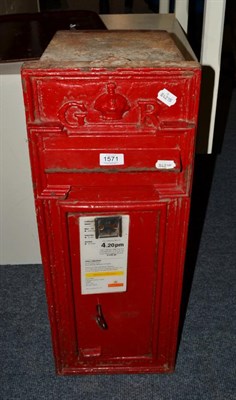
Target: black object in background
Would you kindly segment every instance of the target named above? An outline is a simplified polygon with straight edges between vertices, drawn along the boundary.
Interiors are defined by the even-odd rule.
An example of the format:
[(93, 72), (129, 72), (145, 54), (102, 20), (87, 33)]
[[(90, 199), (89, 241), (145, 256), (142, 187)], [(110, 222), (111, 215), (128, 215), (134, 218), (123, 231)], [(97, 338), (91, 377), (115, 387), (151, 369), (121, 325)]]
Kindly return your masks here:
[(5, 39), (0, 41), (0, 62), (15, 61), (21, 61), (29, 59), (36, 59), (40, 57), (57, 30), (63, 30), (75, 29), (80, 30), (91, 30), (96, 29), (101, 30), (105, 30), (106, 28), (99, 16), (94, 11), (53, 11), (37, 13), (5, 15), (0, 16), (0, 37)]
[(39, 0), (40, 10), (40, 11), (53, 10), (65, 8), (65, 4), (62, 3), (66, 3), (62, 0)]

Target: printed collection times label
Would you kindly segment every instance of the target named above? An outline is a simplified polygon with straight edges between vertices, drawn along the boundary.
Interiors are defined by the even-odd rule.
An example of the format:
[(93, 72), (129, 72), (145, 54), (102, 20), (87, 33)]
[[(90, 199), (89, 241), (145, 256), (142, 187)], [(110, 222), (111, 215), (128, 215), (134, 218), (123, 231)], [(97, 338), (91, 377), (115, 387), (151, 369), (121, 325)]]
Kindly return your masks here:
[(129, 224), (129, 215), (124, 215), (120, 216), (122, 227), (121, 236), (98, 237), (96, 233), (96, 226), (95, 222), (97, 218), (102, 219), (101, 215), (98, 216), (91, 216), (79, 217), (80, 241), (80, 253), (81, 275), (81, 290), (82, 294), (92, 294), (103, 293), (122, 292), (126, 291), (127, 285), (127, 266), (128, 246)]

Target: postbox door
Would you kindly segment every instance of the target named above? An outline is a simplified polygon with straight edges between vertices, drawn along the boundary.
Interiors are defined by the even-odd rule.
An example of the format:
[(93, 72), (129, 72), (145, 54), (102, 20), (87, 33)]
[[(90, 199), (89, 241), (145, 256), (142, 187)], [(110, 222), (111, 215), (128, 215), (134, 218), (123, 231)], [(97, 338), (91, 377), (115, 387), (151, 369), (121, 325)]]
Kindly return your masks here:
[[(142, 190), (143, 198), (128, 195), (116, 202), (90, 200), (80, 192), (64, 200), (46, 200), (41, 211), (45, 213), (45, 219), (48, 235), (44, 236), (45, 226), (41, 232), (42, 244), (50, 246), (50, 258), (44, 260), (49, 306), (49, 313), (51, 321), (54, 347), (58, 371), (83, 373), (85, 369), (91, 372), (114, 371), (118, 372), (165, 371), (173, 369), (178, 325), (184, 253), (187, 229), (186, 223), (189, 210), (189, 199), (179, 199), (159, 200), (153, 195)], [(119, 240), (125, 233), (127, 241), (127, 261), (123, 250), (125, 246), (117, 247), (121, 257), (121, 263), (115, 264), (110, 262), (109, 258), (113, 253), (107, 256), (108, 269), (97, 269), (95, 264), (101, 260), (93, 258), (95, 274), (118, 271), (123, 270), (126, 279), (120, 281), (119, 274), (112, 277), (112, 288), (91, 292), (82, 286), (84, 260), (82, 256), (85, 237), (81, 231), (86, 225), (86, 221), (93, 224), (95, 234), (91, 240), (97, 240), (101, 249), (109, 249), (107, 243), (125, 243)], [(116, 232), (117, 236), (106, 237), (96, 232), (96, 221), (121, 221), (122, 232)], [(109, 269), (112, 263), (113, 270)], [(97, 192), (96, 197), (101, 198)]]
[[(155, 311), (158, 306), (156, 290), (158, 266), (162, 261), (162, 245), (164, 234), (165, 208), (162, 204), (157, 210), (136, 211), (114, 213), (105, 213), (93, 215), (89, 214), (73, 213), (68, 213), (70, 251), (71, 257), (77, 332), (80, 357), (98, 357), (102, 358), (125, 357), (153, 357), (153, 341), (156, 321), (154, 317)], [(115, 263), (126, 262), (122, 244), (109, 239), (105, 243), (103, 238), (96, 239), (103, 255), (107, 260), (102, 267), (96, 269), (96, 262), (101, 261), (94, 259), (94, 271), (105, 270), (105, 272), (92, 272), (88, 274), (92, 285), (94, 280), (94, 286), (102, 274), (109, 276), (111, 283), (99, 290), (105, 293), (82, 294), (81, 287), (81, 250), (86, 244), (80, 242), (82, 236), (80, 231), (81, 227), (79, 222), (81, 218), (86, 220), (86, 215), (88, 221), (95, 220), (99, 217), (108, 219), (116, 217), (128, 221), (128, 254), (127, 265), (120, 271), (121, 267), (117, 270)], [(127, 277), (127, 284), (125, 291), (121, 291), (123, 283), (119, 284), (119, 272), (128, 277), (122, 276), (121, 283)], [(108, 292), (112, 288), (115, 292)], [(117, 243), (118, 247), (114, 247)]]

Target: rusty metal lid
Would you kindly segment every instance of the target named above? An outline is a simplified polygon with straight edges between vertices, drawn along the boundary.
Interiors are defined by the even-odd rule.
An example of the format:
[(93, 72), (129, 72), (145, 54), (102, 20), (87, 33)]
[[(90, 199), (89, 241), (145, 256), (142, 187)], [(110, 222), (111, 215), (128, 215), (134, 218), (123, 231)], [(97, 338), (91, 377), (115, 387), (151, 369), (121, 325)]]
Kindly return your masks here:
[(79, 31), (75, 32), (61, 31), (57, 32), (44, 53), (36, 67), (43, 68), (58, 68), (102, 68), (129, 68), (171, 66), (189, 66), (189, 62), (198, 65), (189, 55), (184, 54), (171, 34), (165, 31), (122, 31)]

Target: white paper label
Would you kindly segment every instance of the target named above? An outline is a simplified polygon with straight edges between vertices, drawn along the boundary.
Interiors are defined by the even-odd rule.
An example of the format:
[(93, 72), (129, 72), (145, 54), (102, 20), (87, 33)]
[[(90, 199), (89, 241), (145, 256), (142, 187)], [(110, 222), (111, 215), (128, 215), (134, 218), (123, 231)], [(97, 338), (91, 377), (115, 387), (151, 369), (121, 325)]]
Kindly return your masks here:
[(176, 164), (174, 160), (158, 160), (155, 165), (157, 169), (174, 169), (176, 166)]
[(170, 107), (174, 105), (175, 104), (177, 100), (177, 96), (176, 96), (172, 93), (166, 89), (164, 87), (164, 89), (159, 91), (158, 94), (157, 98), (162, 102), (168, 106)]
[(127, 263), (128, 245), (129, 223), (129, 215), (122, 215), (122, 229), (121, 236), (117, 237), (104, 237), (96, 238), (95, 219), (102, 217), (92, 216), (79, 217), (80, 239), (80, 251), (81, 273), (81, 290), (82, 294), (110, 293), (115, 292), (122, 292), (126, 291), (127, 283)]
[(100, 153), (99, 158), (99, 164), (102, 166), (121, 165), (124, 165), (124, 154), (110, 153)]

